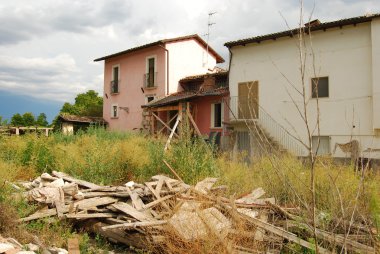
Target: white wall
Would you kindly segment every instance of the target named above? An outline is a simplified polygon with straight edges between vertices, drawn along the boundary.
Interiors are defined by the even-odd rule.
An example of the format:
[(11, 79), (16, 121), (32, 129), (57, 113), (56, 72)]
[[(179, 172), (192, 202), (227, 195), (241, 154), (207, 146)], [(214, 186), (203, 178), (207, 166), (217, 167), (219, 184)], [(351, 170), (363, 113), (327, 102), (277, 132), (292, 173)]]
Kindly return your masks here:
[[(372, 79), (378, 78), (380, 81), (380, 74), (372, 75), (371, 27), (371, 23), (366, 23), (355, 26), (345, 26), (341, 29), (337, 28), (312, 33), (312, 47), (315, 54), (315, 61), (312, 61), (312, 50), (308, 42), (305, 84), (311, 130), (316, 126), (316, 99), (311, 99), (311, 78), (315, 76), (320, 77), (329, 76), (329, 98), (320, 98), (320, 136), (331, 136), (331, 152), (336, 142), (343, 143), (349, 142), (351, 134), (362, 143), (362, 148), (380, 148), (380, 139), (373, 137), (373, 116), (377, 114), (373, 112), (372, 97)], [(289, 131), (306, 141), (307, 134), (305, 125), (298, 113), (292, 98), (298, 106), (302, 108), (302, 98), (295, 89), (302, 90), (299, 55), (297, 48), (297, 38), (286, 37), (259, 43), (253, 43), (232, 48), (233, 55), (230, 70), (230, 96), (238, 96), (237, 83), (247, 81), (259, 80), (259, 103), (275, 120)], [(346, 155), (339, 151), (334, 156), (342, 157)], [(376, 99), (379, 104), (373, 103), (380, 108), (380, 94)], [(380, 33), (377, 33), (377, 38), (380, 43)], [(380, 29), (377, 21), (376, 29)], [(380, 67), (380, 57), (377, 63)], [(376, 49), (380, 51), (380, 45)]]
[(373, 126), (376, 129), (380, 129), (380, 18), (371, 22), (371, 27), (372, 49), (372, 71), (373, 93), (373, 117), (374, 121)]
[(169, 51), (169, 94), (176, 92), (180, 89), (178, 82), (181, 79), (187, 76), (197, 75), (206, 73), (213, 69), (216, 65), (216, 60), (214, 56), (209, 53), (207, 64), (208, 65), (204, 65), (207, 59), (207, 53), (206, 49), (199, 44), (196, 40), (192, 39), (183, 41), (170, 43), (166, 44), (166, 47)]

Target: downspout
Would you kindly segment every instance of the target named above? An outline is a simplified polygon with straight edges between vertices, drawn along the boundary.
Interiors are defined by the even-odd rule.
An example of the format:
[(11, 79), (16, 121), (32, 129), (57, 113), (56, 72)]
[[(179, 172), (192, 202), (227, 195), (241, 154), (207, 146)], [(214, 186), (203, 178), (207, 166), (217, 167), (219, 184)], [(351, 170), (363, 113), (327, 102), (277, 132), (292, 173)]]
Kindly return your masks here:
[(165, 75), (167, 75), (166, 82), (166, 94), (164, 95), (169, 95), (169, 50), (164, 47), (165, 46), (159, 45), (159, 47), (163, 48), (166, 52), (166, 58), (167, 60), (166, 64), (167, 62), (166, 70), (167, 74)]

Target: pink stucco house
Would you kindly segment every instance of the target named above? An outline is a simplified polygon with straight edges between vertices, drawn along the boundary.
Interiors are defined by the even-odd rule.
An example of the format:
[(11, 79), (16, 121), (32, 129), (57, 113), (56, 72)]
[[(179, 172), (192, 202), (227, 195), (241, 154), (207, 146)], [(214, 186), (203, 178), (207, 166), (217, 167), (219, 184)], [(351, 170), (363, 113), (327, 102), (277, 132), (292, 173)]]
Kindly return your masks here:
[(110, 130), (134, 130), (143, 128), (143, 106), (152, 101), (184, 90), (179, 83), (180, 78), (188, 76), (207, 73), (214, 69), (217, 63), (221, 63), (225, 60), (202, 39), (197, 34), (193, 35), (161, 40), (95, 59), (94, 61), (104, 61), (104, 95), (103, 118), (108, 122)]

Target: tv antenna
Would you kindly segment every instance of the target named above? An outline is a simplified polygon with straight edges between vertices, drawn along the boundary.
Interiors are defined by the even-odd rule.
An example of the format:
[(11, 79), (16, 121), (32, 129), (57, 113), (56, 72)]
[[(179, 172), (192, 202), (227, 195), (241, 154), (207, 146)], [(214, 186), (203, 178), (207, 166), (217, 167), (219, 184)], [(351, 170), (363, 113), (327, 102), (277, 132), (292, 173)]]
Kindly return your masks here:
[(207, 32), (207, 33), (203, 35), (206, 36), (207, 36), (206, 43), (207, 44), (206, 47), (206, 63), (205, 61), (204, 66), (207, 66), (208, 64), (209, 48), (209, 44), (210, 30), (211, 26), (215, 25), (217, 23), (211, 22), (211, 20), (212, 16), (218, 12), (209, 12), (208, 15)]

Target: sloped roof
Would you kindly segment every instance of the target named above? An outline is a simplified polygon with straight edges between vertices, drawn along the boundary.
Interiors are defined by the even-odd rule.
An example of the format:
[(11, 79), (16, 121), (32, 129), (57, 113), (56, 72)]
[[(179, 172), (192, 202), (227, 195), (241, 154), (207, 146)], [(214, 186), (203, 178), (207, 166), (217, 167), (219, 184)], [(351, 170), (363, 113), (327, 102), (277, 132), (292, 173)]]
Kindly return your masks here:
[(141, 106), (147, 108), (152, 108), (169, 105), (177, 102), (195, 98), (207, 96), (215, 96), (228, 94), (229, 91), (228, 88), (222, 87), (223, 88), (218, 88), (213, 90), (200, 92), (185, 92), (185, 91), (172, 94), (161, 99), (156, 100), (146, 105)]
[[(374, 14), (363, 16), (354, 17), (330, 22), (321, 23), (317, 20), (312, 22), (309, 26), (304, 26), (305, 32), (312, 31), (325, 30), (330, 28), (341, 27), (347, 25), (355, 25), (360, 23), (369, 22), (376, 18), (380, 17), (380, 13), (376, 13), (378, 14)], [(293, 29), (280, 32), (263, 35), (258, 36), (249, 38), (232, 41), (225, 43), (224, 45), (229, 48), (236, 46), (243, 45), (251, 43), (259, 43), (266, 40), (276, 40), (277, 38), (290, 36), (291, 37), (299, 33), (300, 28), (295, 28), (297, 29)]]
[(90, 123), (97, 123), (104, 124), (107, 122), (101, 117), (81, 116), (65, 114), (62, 114), (58, 116), (63, 120), (67, 122), (73, 122)]
[(203, 79), (207, 77), (221, 77), (226, 76), (228, 75), (228, 71), (224, 70), (220, 70), (220, 71), (212, 73), (203, 74), (199, 75), (195, 75), (186, 77), (180, 80), (179, 82), (184, 82), (196, 80), (201, 79)]
[[(125, 54), (133, 52), (150, 47), (162, 45), (163, 46), (168, 43), (172, 43), (191, 39), (195, 39), (197, 41), (205, 48), (207, 47), (207, 43), (198, 35), (196, 34), (192, 34), (194, 35), (190, 35), (173, 38), (160, 40), (150, 43), (132, 48), (119, 52), (95, 59), (94, 61), (100, 61)], [(225, 61), (214, 49), (209, 46), (208, 45), (208, 49), (211, 54), (215, 56), (217, 63), (222, 63)]]

